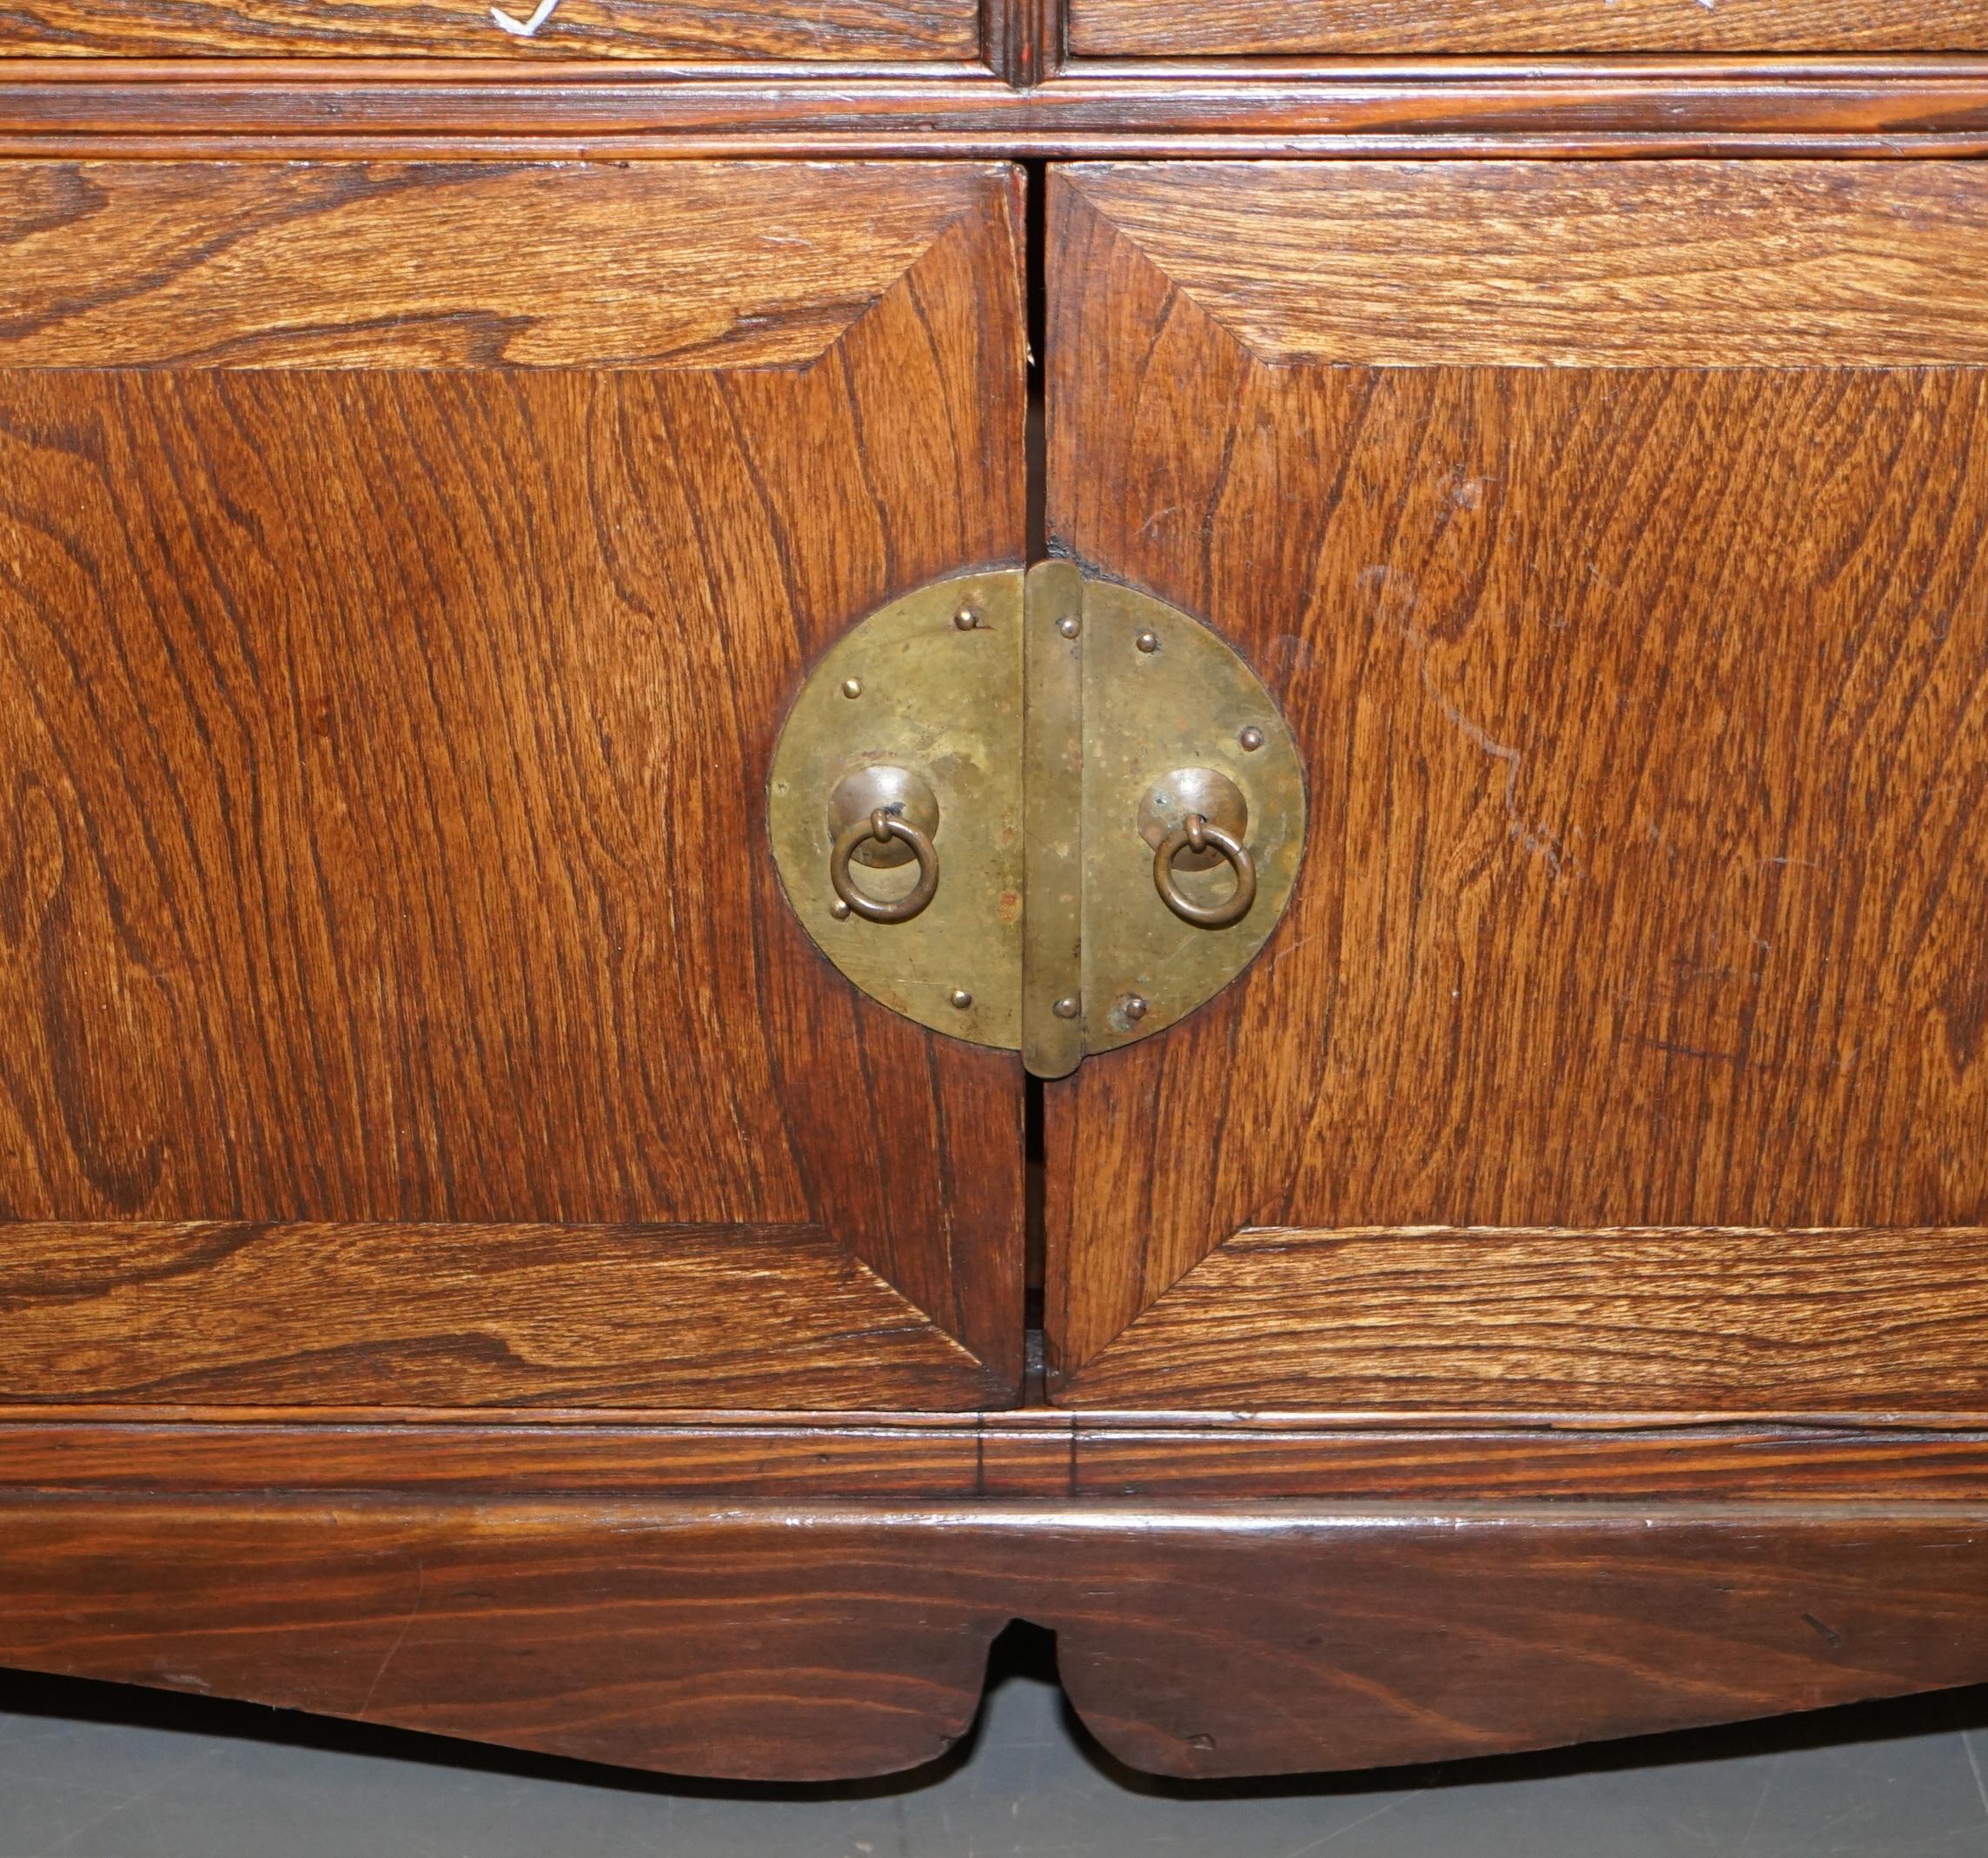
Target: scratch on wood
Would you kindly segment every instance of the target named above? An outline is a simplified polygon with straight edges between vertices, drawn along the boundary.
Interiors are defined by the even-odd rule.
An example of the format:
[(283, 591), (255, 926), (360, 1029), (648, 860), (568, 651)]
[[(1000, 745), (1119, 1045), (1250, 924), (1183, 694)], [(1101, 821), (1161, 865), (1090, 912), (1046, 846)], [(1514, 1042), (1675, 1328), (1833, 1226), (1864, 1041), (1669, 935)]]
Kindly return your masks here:
[(356, 1715), (359, 1721), (366, 1718), (386, 1674), (404, 1645), (413, 1624), (420, 1614), (425, 1599), (425, 1563), (416, 1563), (417, 1590), (414, 1603), (395, 1639), (381, 1663)]
[[(1431, 641), (1409, 616), (1417, 596), (1410, 578), (1382, 564), (1362, 569), (1359, 582), (1375, 594), (1377, 615), (1405, 640), (1413, 650), (1420, 681), (1445, 719), (1481, 752), (1504, 766), (1503, 801), (1511, 835), (1526, 852), (1541, 856), (1555, 880), (1561, 876), (1566, 856), (1561, 840), (1535, 822), (1526, 820), (1519, 804), (1518, 786), (1524, 757), (1521, 750), (1496, 740), (1438, 688), (1427, 659)], [(1404, 583), (1405, 601), (1389, 602), (1388, 592), (1396, 582)], [(1398, 605), (1399, 611), (1388, 612), (1389, 604)]]

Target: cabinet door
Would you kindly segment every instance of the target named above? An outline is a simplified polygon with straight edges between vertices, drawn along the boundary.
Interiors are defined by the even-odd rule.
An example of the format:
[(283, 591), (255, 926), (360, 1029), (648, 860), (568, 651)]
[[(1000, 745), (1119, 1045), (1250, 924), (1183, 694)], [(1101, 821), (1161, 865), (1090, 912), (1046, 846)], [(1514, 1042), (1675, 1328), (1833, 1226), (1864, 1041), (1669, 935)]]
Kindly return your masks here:
[(1083, 1067), (1048, 1092), (1050, 1350), (1064, 1401), (1387, 1412), (1979, 1412), (1988, 1397), (1988, 172), (1954, 163), (1075, 167), (1052, 194), (1051, 547), (1200, 614), (1236, 642), (1284, 704), (1307, 761), (1311, 837), (1297, 896), (1255, 967), (1186, 1024)]
[(0, 174), (0, 1401), (198, 1405), (971, 1407), (1012, 1395), (1020, 1338), (1022, 1085), (1016, 1060), (928, 1033), (858, 997), (817, 955), (783, 903), (767, 846), (762, 789), (773, 738), (808, 662), (871, 606), (963, 566), (1017, 561), (1024, 540), (1024, 355), (1012, 171), (991, 166), (24, 165)]

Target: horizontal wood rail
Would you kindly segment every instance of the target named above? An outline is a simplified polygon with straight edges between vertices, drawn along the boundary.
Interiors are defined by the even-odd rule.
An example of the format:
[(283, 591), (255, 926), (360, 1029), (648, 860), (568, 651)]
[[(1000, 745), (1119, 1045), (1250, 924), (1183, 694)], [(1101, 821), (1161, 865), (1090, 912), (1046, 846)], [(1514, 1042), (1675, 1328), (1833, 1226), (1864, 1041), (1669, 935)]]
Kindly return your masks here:
[(1988, 1414), (1885, 1419), (1712, 1418), (1701, 1415), (1507, 1417), (1430, 1413), (1392, 1416), (1019, 1410), (997, 1414), (720, 1411), (661, 1415), (633, 1410), (104, 1406), (70, 1404), (0, 1410), (0, 1489), (176, 1492), (399, 1490), (410, 1492), (630, 1495), (779, 1500), (1032, 1501), (1257, 1499), (1435, 1502), (1543, 1499), (1776, 1502), (1914, 1500), (1988, 1503)]
[(0, 154), (14, 156), (385, 158), (442, 152), (465, 158), (639, 158), (745, 156), (1958, 156), (1988, 153), (1988, 58), (1949, 59), (1342, 63), (1330, 65), (1073, 64), (1029, 89), (982, 69), (841, 68), (596, 65), (504, 70), (462, 63), (242, 61), (238, 63), (0, 60)]

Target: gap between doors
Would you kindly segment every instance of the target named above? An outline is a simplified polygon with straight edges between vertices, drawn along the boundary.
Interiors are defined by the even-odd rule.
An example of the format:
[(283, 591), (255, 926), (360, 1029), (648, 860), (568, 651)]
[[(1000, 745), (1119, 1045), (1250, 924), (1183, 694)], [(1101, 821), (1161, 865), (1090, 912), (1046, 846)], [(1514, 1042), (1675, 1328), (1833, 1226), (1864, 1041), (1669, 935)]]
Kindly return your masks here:
[[(1047, 557), (1046, 513), (1046, 162), (1025, 161), (1025, 239), (1027, 358), (1026, 468), (1027, 562), (1031, 565)], [(1044, 1363), (1045, 1205), (1044, 1079), (1030, 1074), (1024, 1078), (1025, 1227), (1026, 1248), (1023, 1403), (1030, 1406), (1045, 1405)]]

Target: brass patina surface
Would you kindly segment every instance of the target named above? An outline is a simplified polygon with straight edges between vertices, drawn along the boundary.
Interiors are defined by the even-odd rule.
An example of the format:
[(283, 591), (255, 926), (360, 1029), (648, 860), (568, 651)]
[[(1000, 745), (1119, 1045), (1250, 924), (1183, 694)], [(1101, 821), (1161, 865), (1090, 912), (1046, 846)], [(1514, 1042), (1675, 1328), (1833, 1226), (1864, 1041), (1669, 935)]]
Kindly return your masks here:
[[(1017, 1050), (1021, 1042), (1023, 573), (1011, 569), (964, 576), (929, 585), (877, 611), (838, 640), (813, 669), (790, 713), (775, 749), (769, 780), (769, 826), (776, 864), (788, 899), (808, 932), (832, 964), (865, 993), (922, 1025), (981, 1045)], [(838, 794), (868, 787), (848, 778), (868, 768), (906, 770), (924, 784), (936, 803), (939, 880), (930, 905), (906, 923), (875, 923), (853, 913), (838, 918), (830, 873)], [(918, 879), (912, 864), (862, 866), (861, 889), (880, 899), (901, 897)]]
[[(1296, 879), (1306, 836), (1306, 798), (1299, 752), (1282, 712), (1246, 662), (1211, 629), (1177, 608), (1130, 587), (1089, 578), (1084, 581), (1083, 847), (1084, 871), (1083, 1029), (1086, 1053), (1102, 1052), (1161, 1032), (1216, 994), (1249, 963), (1276, 928)], [(1206, 770), (1231, 782), (1246, 804), (1246, 844), (1256, 871), (1257, 892), (1249, 912), (1233, 926), (1209, 930), (1182, 920), (1160, 897), (1154, 882), (1153, 794), (1184, 770)], [(1193, 871), (1183, 857), (1173, 867), (1180, 891), (1203, 906), (1229, 896), (1236, 879), (1223, 860)], [(1245, 731), (1260, 733), (1261, 747), (1243, 747)]]
[[(1081, 999), (1083, 912), (1082, 813), (1083, 577), (1073, 563), (1052, 561), (1038, 564), (1029, 571), (1025, 653), (1025, 870), (1023, 1030), (1024, 1062), (1032, 1074), (1054, 1078), (1075, 1070), (1084, 1052), (1080, 1013), (1057, 1013), (1057, 1003)], [(1080, 622), (1076, 635), (1068, 635), (1068, 621)]]

